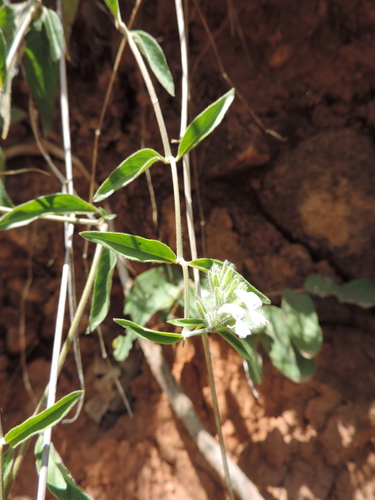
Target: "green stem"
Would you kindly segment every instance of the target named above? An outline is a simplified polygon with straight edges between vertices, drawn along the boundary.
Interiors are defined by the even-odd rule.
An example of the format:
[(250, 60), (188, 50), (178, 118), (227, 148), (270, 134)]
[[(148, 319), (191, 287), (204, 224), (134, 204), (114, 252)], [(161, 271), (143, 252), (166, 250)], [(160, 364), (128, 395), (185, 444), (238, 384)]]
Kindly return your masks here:
[(174, 195), (175, 213), (176, 239), (176, 250), (177, 260), (182, 262), (183, 258), (182, 233), (180, 197), (179, 192), (178, 177), (176, 161), (172, 154), (167, 131), (158, 98), (147, 68), (140, 52), (129, 31), (124, 22), (120, 21), (118, 24), (119, 30), (126, 38), (130, 48), (135, 58), (143, 78), (152, 103), (159, 129), (164, 150), (164, 155), (171, 168)]

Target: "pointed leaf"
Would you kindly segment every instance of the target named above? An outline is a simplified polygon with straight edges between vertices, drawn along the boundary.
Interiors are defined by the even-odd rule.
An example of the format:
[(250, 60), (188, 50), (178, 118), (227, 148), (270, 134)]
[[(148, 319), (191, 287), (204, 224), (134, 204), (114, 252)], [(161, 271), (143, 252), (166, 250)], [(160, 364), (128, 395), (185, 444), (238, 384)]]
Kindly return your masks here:
[(123, 233), (110, 232), (106, 233), (102, 233), (98, 231), (85, 231), (79, 234), (85, 238), (95, 243), (100, 244), (131, 260), (143, 262), (177, 263), (175, 254), (168, 246), (156, 240), (146, 239), (141, 237)]
[(11, 122), (11, 90), (12, 78), (15, 69), (15, 65), (16, 57), (13, 63), (10, 67), (5, 80), (3, 83), (3, 87), (0, 93), (0, 123), (2, 127), (2, 139), (6, 139), (9, 129)]
[(342, 285), (338, 285), (329, 277), (318, 275), (313, 275), (308, 278), (303, 287), (312, 294), (324, 297), (331, 295), (335, 296), (340, 302), (354, 304), (364, 308), (372, 308), (375, 304), (375, 287), (373, 283), (368, 280), (353, 280)]
[[(212, 265), (216, 264), (223, 267), (223, 262), (215, 259), (201, 258), (203, 259), (197, 259), (186, 263), (188, 266), (196, 268), (203, 272), (208, 272)], [(236, 276), (241, 282), (245, 284), (249, 292), (253, 292), (261, 299), (264, 304), (269, 304), (271, 303), (270, 299), (254, 287), (239, 273), (235, 272)]]
[(341, 302), (353, 304), (357, 305), (363, 308), (372, 308), (375, 304), (375, 287), (373, 283), (368, 280), (364, 280), (353, 280), (341, 286), (337, 295), (338, 298)]
[(64, 34), (66, 47), (69, 47), (69, 42), (71, 34), (73, 24), (76, 17), (77, 12), (79, 3), (79, 0), (64, 0), (62, 3), (62, 8), (63, 16), (62, 14), (63, 24), (63, 32)]
[(4, 183), (2, 179), (1, 172), (4, 172), (5, 170), (6, 163), (6, 159), (4, 154), (2, 148), (0, 148), (0, 206), (11, 208), (15, 207), (14, 206), (8, 195), (6, 191)]
[(37, 105), (42, 123), (44, 135), (47, 136), (52, 125), (58, 76), (58, 63), (54, 61), (52, 56), (57, 54), (51, 49), (51, 45), (47, 34), (46, 25), (43, 23), (43, 29), (39, 31), (33, 26), (25, 36), (27, 43), (25, 50), (24, 61), (27, 81), (29, 86), (30, 92)]
[(57, 61), (63, 56), (64, 52), (64, 39), (63, 30), (60, 19), (55, 11), (46, 7), (43, 7), (43, 11), (45, 12), (44, 25), (49, 42), (49, 50), (52, 61)]
[(125, 361), (127, 358), (131, 349), (132, 349), (134, 340), (138, 337), (136, 333), (131, 330), (128, 330), (126, 335), (120, 335), (113, 341), (112, 345), (114, 349), (113, 354), (116, 361), (121, 362)]
[(8, 448), (8, 450), (7, 451), (3, 453), (3, 480), (5, 486), (11, 476), (11, 473), (14, 461), (14, 452), (13, 448)]
[(5, 443), (14, 448), (32, 436), (41, 432), (50, 427), (55, 425), (63, 419), (77, 402), (83, 394), (83, 391), (75, 391), (65, 396), (51, 407), (47, 409), (35, 416), (28, 419), (18, 426), (10, 430), (4, 437)]
[(197, 318), (181, 318), (183, 319), (178, 319), (168, 320), (168, 324), (169, 323), (175, 326), (193, 328), (201, 328), (205, 327), (205, 324), (201, 319)]
[(116, 255), (111, 250), (104, 248), (101, 255), (97, 273), (94, 281), (92, 303), (90, 313), (89, 322), (86, 333), (89, 333), (96, 329), (104, 320), (108, 313), (110, 305), (110, 295), (114, 268), (116, 264)]
[(6, 67), (6, 60), (7, 46), (5, 38), (2, 30), (0, 28), (0, 93), (3, 89), (4, 83), (6, 79), (7, 72)]
[(164, 54), (162, 49), (156, 40), (152, 36), (145, 32), (140, 30), (132, 30), (130, 32), (133, 39), (137, 45), (140, 51), (146, 59), (149, 64), (152, 71), (159, 82), (167, 91), (170, 95), (175, 96), (175, 91), (173, 79), (171, 74)]
[(232, 89), (208, 107), (192, 121), (192, 123), (188, 126), (179, 146), (177, 160), (178, 160), (185, 154), (195, 147), (220, 124), (226, 112), (233, 101), (235, 94), (234, 88)]
[(315, 357), (320, 350), (323, 338), (323, 336), (313, 302), (307, 295), (296, 293), (289, 289), (283, 290), (283, 299), (282, 306), (286, 316), (286, 320), (289, 327), (290, 334), (292, 341), (297, 349), (304, 357), (309, 358)]
[(225, 339), (244, 359), (249, 360), (253, 360), (255, 355), (254, 349), (247, 343), (245, 339), (241, 339), (227, 330), (221, 330), (216, 332)]
[(215, 259), (201, 258), (188, 262), (187, 261), (188, 266), (195, 268), (203, 272), (207, 273), (214, 263), (223, 266), (223, 262)]
[(40, 197), (20, 205), (15, 208), (10, 212), (0, 217), (0, 230), (5, 230), (25, 225), (45, 215), (54, 214), (68, 214), (73, 213), (78, 214), (93, 213), (97, 212), (97, 209), (83, 200), (73, 195), (59, 193)]
[(126, 299), (124, 314), (129, 315), (134, 322), (143, 326), (148, 322), (155, 313), (165, 310), (170, 310), (175, 303), (183, 293), (182, 273), (177, 269), (170, 266), (160, 266), (148, 270), (142, 273), (135, 279)]
[(161, 332), (149, 329), (136, 324), (131, 321), (123, 319), (113, 319), (116, 323), (125, 328), (132, 331), (138, 335), (142, 337), (157, 343), (166, 344), (173, 344), (178, 342), (184, 338), (183, 335), (166, 332)]
[(111, 12), (114, 17), (116, 22), (122, 21), (121, 20), (121, 16), (119, 7), (118, 0), (104, 0), (107, 6)]
[(109, 176), (98, 189), (94, 196), (93, 201), (98, 202), (103, 200), (109, 196), (115, 191), (128, 184), (153, 165), (155, 162), (164, 159), (157, 152), (152, 149), (142, 149), (129, 157), (120, 164)]
[(339, 291), (339, 286), (335, 283), (333, 279), (329, 277), (320, 275), (312, 275), (305, 281), (304, 285), (304, 289), (312, 294), (319, 296), (323, 298), (330, 295), (337, 295), (338, 289)]
[[(282, 309), (274, 306), (269, 306), (262, 311), (267, 318), (269, 322), (266, 328), (267, 335), (261, 335), (262, 343), (269, 355), (273, 365), (288, 378), (293, 381), (299, 383), (309, 380), (315, 372), (315, 363), (314, 359), (307, 359), (300, 355), (293, 345), (288, 324), (286, 320), (286, 314)], [(268, 335), (272, 340), (271, 344), (268, 340)]]
[[(60, 456), (54, 447), (55, 446), (51, 443), (50, 448), (48, 466), (47, 484), (50, 491), (58, 500), (92, 500), (75, 482), (69, 471), (65, 466)], [(35, 448), (36, 464), (38, 472), (40, 471), (42, 456), (42, 451), (43, 441), (41, 436), (37, 441)]]
[(249, 360), (244, 360), (245, 365), (244, 366), (245, 370), (252, 381), (254, 383), (258, 384), (262, 382), (263, 360), (262, 356), (257, 351), (257, 347), (260, 342), (259, 335), (253, 334), (246, 337), (245, 340), (251, 346), (254, 351), (254, 357), (251, 361)]

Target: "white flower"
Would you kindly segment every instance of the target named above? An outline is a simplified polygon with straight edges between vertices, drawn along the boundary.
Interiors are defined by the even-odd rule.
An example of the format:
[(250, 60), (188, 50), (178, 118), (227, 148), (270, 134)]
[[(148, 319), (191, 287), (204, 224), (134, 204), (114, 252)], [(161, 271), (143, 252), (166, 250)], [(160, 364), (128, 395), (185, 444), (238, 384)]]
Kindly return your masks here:
[(261, 307), (262, 307), (262, 302), (261, 300), (255, 293), (246, 291), (241, 289), (237, 289), (234, 293), (240, 300), (241, 302), (245, 304), (246, 308), (250, 311), (257, 309)]
[(227, 314), (233, 317), (236, 321), (234, 326), (227, 325), (230, 329), (234, 329), (234, 331), (240, 338), (244, 338), (250, 334), (251, 334), (251, 330), (250, 326), (246, 324), (243, 320), (246, 315), (246, 310), (242, 307), (237, 304), (225, 304), (218, 309), (218, 314)]
[[(256, 311), (254, 311), (262, 306), (262, 300), (254, 293), (239, 289), (234, 292), (239, 299), (239, 302), (245, 306), (245, 308), (238, 304), (234, 303), (227, 303), (223, 305), (218, 309), (218, 313), (230, 315), (235, 321), (235, 325), (227, 325), (238, 337), (243, 338), (251, 334), (251, 329), (267, 324), (268, 322), (264, 316)], [(246, 316), (250, 319), (252, 324), (251, 326), (244, 321), (243, 321)]]
[(223, 305), (218, 309), (218, 313), (221, 314), (225, 313), (231, 315), (234, 319), (238, 320), (242, 320), (246, 315), (246, 310), (242, 307), (237, 304), (229, 303)]

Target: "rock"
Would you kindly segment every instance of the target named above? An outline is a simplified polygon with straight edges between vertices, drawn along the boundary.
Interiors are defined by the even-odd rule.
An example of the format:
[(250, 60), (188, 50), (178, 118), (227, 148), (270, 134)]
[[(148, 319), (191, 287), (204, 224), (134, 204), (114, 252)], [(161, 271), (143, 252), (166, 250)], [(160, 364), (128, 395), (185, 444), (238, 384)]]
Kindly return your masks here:
[(345, 275), (354, 278), (364, 278), (375, 279), (375, 262), (372, 255), (375, 238), (375, 208), (373, 190), (375, 179), (375, 150), (369, 138), (353, 129), (341, 129), (319, 134), (300, 143), (295, 150), (285, 153), (276, 163), (275, 168), (268, 172), (259, 195), (264, 208), (281, 228), (294, 240), (307, 246), (317, 257), (326, 259)]

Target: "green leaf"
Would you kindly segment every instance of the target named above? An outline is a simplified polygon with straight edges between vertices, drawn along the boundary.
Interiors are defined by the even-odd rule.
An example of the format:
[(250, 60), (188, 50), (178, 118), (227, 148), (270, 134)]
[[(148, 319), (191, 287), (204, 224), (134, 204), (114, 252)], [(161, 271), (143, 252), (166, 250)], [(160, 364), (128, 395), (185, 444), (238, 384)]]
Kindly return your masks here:
[(168, 246), (156, 240), (146, 239), (141, 237), (128, 234), (111, 232), (103, 233), (96, 231), (85, 231), (80, 233), (81, 236), (97, 244), (100, 244), (131, 260), (143, 262), (177, 263), (175, 254)]
[(0, 28), (0, 93), (3, 89), (4, 83), (6, 79), (7, 72), (6, 67), (6, 60), (7, 46), (5, 38), (2, 30)]
[(257, 351), (257, 347), (259, 343), (259, 335), (253, 334), (246, 337), (245, 341), (250, 345), (254, 352), (254, 358), (251, 360), (246, 360), (244, 361), (246, 364), (248, 375), (254, 383), (258, 384), (262, 382), (263, 360), (262, 356)]
[(96, 208), (79, 198), (73, 195), (56, 193), (51, 195), (42, 196), (18, 206), (8, 213), (3, 215), (0, 219), (0, 230), (5, 230), (25, 225), (45, 215), (54, 214), (68, 214), (73, 213), (78, 214), (93, 213), (98, 212)]
[(132, 30), (130, 32), (133, 39), (137, 45), (140, 51), (146, 59), (149, 64), (152, 71), (159, 82), (167, 91), (170, 95), (175, 96), (175, 91), (173, 79), (171, 74), (164, 54), (162, 49), (156, 40), (152, 36), (145, 32), (140, 30)]
[(172, 344), (176, 343), (184, 338), (182, 335), (173, 333), (165, 332), (161, 332), (149, 329), (136, 324), (131, 321), (123, 319), (114, 319), (114, 321), (123, 327), (133, 332), (142, 337), (157, 343), (166, 344)]
[(56, 46), (53, 50), (47, 34), (46, 24), (43, 24), (43, 28), (40, 32), (33, 26), (25, 36), (27, 43), (25, 50), (24, 60), (26, 77), (29, 86), (30, 92), (38, 107), (42, 124), (44, 135), (47, 136), (52, 124), (54, 111), (55, 99), (59, 71), (58, 64), (53, 58), (56, 54)]
[(5, 38), (6, 44), (8, 48), (11, 46), (17, 30), (22, 21), (24, 16), (31, 6), (26, 1), (21, 3), (5, 5), (0, 6), (0, 28), (2, 31)]
[(65, 396), (51, 407), (47, 409), (35, 416), (31, 417), (18, 426), (15, 427), (8, 432), (4, 437), (5, 443), (14, 448), (34, 435), (39, 433), (50, 427), (55, 425), (59, 422), (66, 416), (82, 395), (84, 391), (75, 391)]
[(338, 285), (329, 277), (318, 275), (313, 275), (308, 278), (303, 287), (312, 294), (324, 297), (331, 295), (335, 296), (340, 302), (354, 304), (364, 308), (372, 308), (375, 304), (375, 287), (373, 283), (368, 280), (353, 280), (343, 285)]
[(5, 452), (4, 452), (2, 457), (3, 461), (3, 480), (5, 486), (12, 475), (12, 471), (14, 460), (14, 452), (13, 448), (7, 448), (9, 449)]
[(115, 191), (127, 185), (149, 168), (156, 162), (165, 159), (152, 149), (142, 149), (129, 157), (120, 164), (109, 176), (98, 189), (94, 196), (93, 201), (98, 202), (103, 200), (109, 196)]
[(132, 349), (133, 343), (138, 337), (136, 333), (130, 330), (128, 330), (127, 334), (118, 336), (113, 342), (112, 345), (114, 349), (113, 354), (116, 361), (121, 362), (125, 361), (127, 358), (131, 349)]
[(249, 360), (253, 360), (255, 356), (255, 352), (251, 345), (244, 340), (239, 338), (227, 330), (221, 330), (216, 332), (223, 337), (244, 359)]
[(2, 179), (1, 172), (4, 172), (5, 170), (6, 163), (6, 159), (4, 154), (2, 148), (0, 148), (0, 206), (11, 208), (15, 207), (14, 206), (8, 195), (6, 191), (4, 183)]
[(168, 320), (168, 324), (169, 323), (175, 326), (193, 328), (201, 328), (205, 327), (205, 324), (201, 319), (197, 318), (181, 318), (183, 319), (178, 319)]
[[(50, 491), (58, 500), (92, 500), (75, 482), (52, 443), (50, 446), (48, 466), (47, 484)], [(39, 473), (41, 467), (43, 440), (42, 435), (37, 441), (35, 447), (36, 465)]]
[(58, 61), (64, 54), (64, 39), (63, 28), (60, 20), (56, 12), (43, 6), (43, 10), (45, 14), (44, 21), (44, 25), (49, 42), (49, 51), (52, 61)]
[(120, 22), (121, 20), (121, 16), (119, 7), (118, 0), (103, 0), (106, 2), (105, 3), (111, 12), (115, 19), (116, 23)]
[[(188, 266), (196, 268), (203, 272), (207, 273), (214, 263), (220, 266), (223, 266), (223, 262), (215, 259), (202, 258), (187, 262)], [(239, 280), (246, 285), (248, 291), (254, 293), (261, 299), (264, 304), (269, 304), (271, 303), (270, 299), (254, 287), (239, 273), (235, 271), (235, 274)]]
[(312, 275), (305, 281), (304, 285), (304, 289), (312, 294), (317, 295), (323, 298), (330, 295), (337, 295), (338, 289), (339, 291), (339, 286), (335, 283), (333, 279), (329, 277), (320, 275)]
[[(267, 318), (269, 322), (266, 328), (267, 335), (262, 335), (261, 339), (263, 344), (269, 355), (273, 365), (288, 378), (293, 381), (299, 383), (309, 380), (313, 375), (315, 371), (315, 363), (314, 359), (307, 359), (302, 356), (293, 345), (285, 312), (281, 308), (270, 306), (261, 311)], [(271, 344), (268, 340), (268, 336), (272, 339)]]
[(160, 266), (146, 271), (142, 273), (135, 279), (126, 299), (124, 314), (130, 315), (133, 321), (143, 326), (149, 321), (156, 312), (164, 310), (169, 310), (183, 293), (182, 276), (178, 269), (168, 266)]
[(315, 357), (320, 350), (323, 338), (323, 336), (313, 302), (307, 295), (296, 293), (289, 289), (285, 289), (283, 292), (282, 307), (285, 313), (292, 341), (297, 349), (304, 357), (309, 358)]
[(66, 47), (69, 47), (69, 42), (71, 34), (73, 24), (76, 17), (77, 12), (79, 3), (79, 0), (64, 0), (62, 3), (62, 10), (63, 16), (62, 14), (63, 24), (63, 31), (65, 39)]
[(11, 109), (11, 124), (15, 124), (18, 123), (26, 118), (27, 114), (26, 113), (24, 110), (16, 106), (12, 106)]
[(223, 262), (215, 259), (201, 258), (202, 259), (198, 259), (188, 262), (187, 261), (188, 266), (195, 268), (203, 272), (207, 273), (212, 266), (213, 264), (217, 264), (221, 266), (223, 265)]
[(208, 107), (192, 121), (192, 123), (188, 126), (179, 146), (178, 153), (176, 160), (178, 160), (185, 154), (195, 147), (220, 124), (226, 112), (234, 99), (235, 93), (234, 89), (232, 89)]
[(375, 287), (373, 283), (368, 280), (354, 280), (347, 283), (341, 286), (339, 292), (337, 296), (340, 301), (343, 302), (357, 305), (363, 308), (372, 308), (375, 304)]
[(87, 334), (96, 329), (104, 320), (108, 313), (110, 305), (110, 296), (113, 272), (116, 264), (116, 255), (111, 250), (104, 248), (101, 255), (97, 273), (94, 281), (92, 302), (87, 330), (86, 331)]

